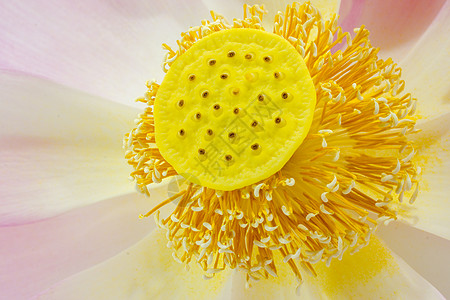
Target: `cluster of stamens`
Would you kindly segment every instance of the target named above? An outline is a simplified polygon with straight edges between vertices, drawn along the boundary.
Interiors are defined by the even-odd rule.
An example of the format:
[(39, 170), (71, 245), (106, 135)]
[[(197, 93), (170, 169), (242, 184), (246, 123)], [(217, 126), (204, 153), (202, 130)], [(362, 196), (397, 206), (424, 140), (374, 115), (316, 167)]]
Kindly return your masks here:
[[(369, 32), (363, 27), (356, 30), (353, 38), (337, 25), (337, 15), (330, 20), (323, 20), (318, 11), (311, 4), (294, 5), (276, 16), (274, 32), (289, 41), (303, 57), (316, 88), (317, 101), (312, 125), (307, 137), (285, 166), (271, 177), (247, 187), (231, 191), (219, 191), (191, 183), (174, 196), (164, 201), (144, 216), (148, 216), (172, 200), (179, 199), (178, 205), (170, 216), (162, 218), (155, 214), (158, 224), (166, 230), (175, 260), (188, 264), (192, 262), (198, 263), (205, 271), (205, 279), (226, 268), (240, 268), (246, 271), (248, 280), (277, 275), (277, 263), (273, 253), (277, 250), (301, 282), (301, 270), (314, 274), (313, 264), (324, 260), (328, 265), (334, 257), (340, 259), (346, 251), (356, 252), (367, 244), (371, 235), (380, 223), (385, 223), (396, 218), (397, 208), (407, 197), (412, 204), (418, 193), (420, 169), (413, 164), (415, 151), (407, 136), (414, 132), (414, 113), (417, 101), (408, 94), (403, 93), (404, 83), (400, 78), (401, 69), (390, 59), (384, 60), (377, 57), (378, 49), (371, 46), (368, 38)], [(136, 127), (125, 137), (126, 157), (135, 170), (131, 174), (141, 192), (149, 195), (148, 185), (178, 174), (163, 158), (155, 145), (152, 108), (159, 86), (154, 82), (149, 82), (147, 96), (138, 100), (148, 105), (144, 113), (139, 116)], [(213, 22), (203, 21), (201, 26), (183, 33), (177, 51), (164, 44), (168, 52), (163, 67), (166, 72), (174, 60), (201, 38), (213, 32), (233, 28), (249, 28), (262, 29), (261, 21), (264, 9), (256, 5), (245, 8), (244, 19), (229, 24), (218, 14), (212, 13)], [(249, 146), (255, 151), (261, 148), (257, 142)], [(178, 133), (181, 139), (188, 130), (183, 128)], [(207, 155), (205, 149), (199, 148), (198, 155)], [(177, 105), (181, 108), (187, 103), (180, 99)], [(266, 56), (262, 60), (269, 63), (273, 57)], [(250, 127), (258, 127), (258, 121), (252, 121)], [(281, 96), (284, 100), (290, 96), (286, 91)], [(259, 94), (257, 99), (264, 102), (264, 94)], [(252, 54), (244, 54), (245, 59), (253, 59)], [(197, 75), (191, 74), (188, 79), (195, 81)], [(238, 54), (232, 51), (227, 54), (230, 58)], [(273, 121), (280, 124), (283, 119), (278, 117)], [(282, 74), (277, 72), (272, 75), (278, 79)], [(239, 115), (239, 108), (234, 108), (232, 112)], [(214, 66), (217, 60), (210, 60), (209, 65)], [(206, 134), (214, 135), (210, 128)], [(225, 160), (234, 159), (230, 154)]]

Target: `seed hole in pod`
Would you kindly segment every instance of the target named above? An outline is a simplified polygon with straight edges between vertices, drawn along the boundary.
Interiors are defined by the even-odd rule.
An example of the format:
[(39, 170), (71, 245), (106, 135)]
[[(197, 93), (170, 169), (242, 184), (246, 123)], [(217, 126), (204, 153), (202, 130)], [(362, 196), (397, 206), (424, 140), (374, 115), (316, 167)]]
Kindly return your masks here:
[(280, 124), (282, 120), (280, 117), (276, 117), (278, 118), (274, 118), (276, 119), (274, 120), (276, 124)]
[(253, 55), (249, 53), (250, 54), (246, 54), (245, 57), (245, 59), (249, 60), (253, 58)]
[(236, 53), (233, 51), (229, 51), (227, 55), (227, 56), (231, 58), (232, 57), (234, 57)]
[(240, 109), (239, 108), (234, 108), (233, 113), (237, 115), (238, 113), (239, 115)]
[(236, 137), (236, 133), (232, 132), (231, 131), (228, 135), (229, 138), (233, 138)]
[(179, 137), (180, 136), (184, 136), (186, 133), (184, 129), (180, 129), (178, 132)]
[(249, 72), (245, 73), (245, 79), (250, 82), (256, 82), (258, 80), (259, 76), (258, 72)]
[(216, 110), (219, 110), (220, 109), (220, 105), (218, 104), (216, 104), (212, 107)]
[(203, 93), (201, 94), (203, 98), (207, 98), (209, 96), (209, 92), (207, 91), (203, 91), (205, 92), (201, 92)]
[(185, 103), (184, 100), (179, 100), (178, 102), (178, 106), (181, 107), (183, 107)]
[(201, 148), (199, 150), (198, 148), (198, 153), (201, 155), (205, 155), (206, 152), (205, 149)]
[(287, 99), (289, 96), (289, 94), (287, 92), (283, 92), (281, 95), (283, 99)]
[(224, 73), (225, 74), (221, 74), (220, 77), (222, 79), (227, 79), (228, 78), (228, 74)]
[(251, 124), (252, 127), (256, 127), (258, 124), (258, 123), (255, 119)]
[(195, 80), (196, 76), (194, 74), (190, 74), (188, 77), (189, 80), (191, 81)]
[(208, 62), (209, 65), (212, 66), (216, 64), (216, 60), (214, 59), (210, 59)]
[(266, 62), (271, 62), (272, 61), (272, 57), (270, 56), (266, 56), (262, 59)]
[(200, 114), (199, 112), (195, 114), (195, 118), (198, 120), (201, 119), (201, 112)]
[(259, 94), (257, 97), (258, 101), (262, 102), (266, 99), (265, 98), (263, 94)]
[(228, 154), (229, 155), (225, 155), (225, 160), (227, 161), (231, 161), (232, 160), (232, 156)]
[(212, 136), (213, 134), (213, 130), (211, 129), (207, 129), (206, 133), (208, 134), (206, 135)]
[(256, 144), (251, 145), (251, 149), (254, 150), (258, 150), (260, 146), (258, 143), (254, 143)]

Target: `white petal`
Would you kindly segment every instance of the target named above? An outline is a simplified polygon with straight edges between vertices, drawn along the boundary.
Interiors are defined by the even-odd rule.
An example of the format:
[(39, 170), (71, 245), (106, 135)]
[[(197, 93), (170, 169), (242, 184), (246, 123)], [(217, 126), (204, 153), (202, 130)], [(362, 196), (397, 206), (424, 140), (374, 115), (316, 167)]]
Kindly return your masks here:
[(440, 291), (445, 296), (450, 296), (450, 286), (447, 284), (450, 277), (450, 256), (447, 254), (450, 253), (450, 241), (399, 222), (392, 222), (387, 226), (379, 226), (377, 232), (377, 236), (381, 237), (390, 249), (400, 256), (403, 260)]
[(416, 227), (435, 234), (445, 238), (450, 239), (450, 219), (449, 215), (450, 207), (449, 195), (450, 191), (450, 117), (450, 113), (446, 113), (441, 116), (425, 122), (419, 122), (417, 128), (423, 130), (418, 134), (414, 135), (415, 142), (418, 148), (418, 154), (416, 157), (417, 165), (422, 168), (422, 176), (420, 180), (420, 190), (414, 205), (405, 205), (399, 216), (402, 220)]
[(406, 83), (405, 91), (411, 92), (412, 96), (418, 99), (417, 106), (417, 112), (422, 117), (435, 117), (450, 111), (449, 90), (448, 80), (450, 77), (450, 62), (448, 54), (450, 50), (450, 40), (448, 37), (448, 28), (450, 28), (450, 2), (447, 1), (433, 22), (405, 59), (399, 63), (403, 70), (402, 76)]
[(409, 51), (417, 42), (439, 12), (445, 1), (444, 0), (434, 1), (424, 1), (418, 0), (404, 1), (378, 0), (376, 1), (343, 1), (340, 9), (341, 18), (340, 23), (344, 30), (349, 32), (354, 36), (353, 29), (364, 24), (366, 28), (370, 31), (370, 40), (375, 47), (380, 47), (380, 56), (384, 58), (392, 57), (397, 62), (401, 61)]
[(313, 265), (319, 275), (315, 278), (305, 274), (303, 284), (300, 288), (300, 297), (295, 296), (296, 281), (292, 277), (286, 264), (279, 266), (279, 277), (265, 281), (261, 280), (253, 283), (251, 289), (242, 288), (235, 291), (234, 299), (339, 299), (444, 299), (438, 291), (396, 255), (383, 246), (381, 242), (373, 237), (370, 245), (353, 255), (345, 254), (342, 261), (334, 260), (328, 268), (323, 262)]
[(223, 299), (231, 286), (227, 280), (231, 271), (224, 271), (216, 274), (214, 278), (207, 280), (202, 279), (203, 271), (195, 264), (191, 264), (190, 271), (186, 271), (184, 265), (176, 262), (171, 255), (171, 250), (165, 247), (167, 242), (164, 230), (156, 230), (138, 244), (109, 260), (59, 283), (43, 293), (38, 299), (65, 299), (69, 300), (88, 299), (128, 299), (132, 300), (139, 299)]
[(101, 99), (54, 84), (48, 81), (31, 77), (0, 73), (0, 159), (1, 163), (0, 174), (0, 224), (10, 224), (28, 222), (55, 215), (73, 208), (99, 201), (114, 196), (127, 193), (134, 190), (133, 184), (127, 180), (131, 168), (126, 165), (122, 143), (123, 136), (131, 127), (136, 114), (135, 109)]
[(1, 299), (27, 299), (41, 291), (70, 276), (106, 260), (131, 246), (147, 235), (155, 226), (153, 218), (139, 220), (138, 215), (146, 212), (157, 203), (137, 193), (133, 193), (109, 199), (105, 201), (73, 210), (65, 214), (38, 222), (17, 226), (0, 227), (0, 281)]
[(210, 17), (208, 8), (200, 0), (165, 1), (90, 1), (82, 4), (69, 0), (61, 0), (56, 4), (50, 1), (38, 2), (32, 1), (3, 3), (0, 12), (0, 68), (16, 70), (48, 78), (68, 86), (80, 89), (93, 94), (124, 103), (132, 103), (134, 99), (145, 92), (145, 81), (154, 78), (161, 79), (163, 74), (160, 66), (163, 56), (161, 44), (166, 43), (176, 47), (175, 41), (180, 38), (180, 33)]

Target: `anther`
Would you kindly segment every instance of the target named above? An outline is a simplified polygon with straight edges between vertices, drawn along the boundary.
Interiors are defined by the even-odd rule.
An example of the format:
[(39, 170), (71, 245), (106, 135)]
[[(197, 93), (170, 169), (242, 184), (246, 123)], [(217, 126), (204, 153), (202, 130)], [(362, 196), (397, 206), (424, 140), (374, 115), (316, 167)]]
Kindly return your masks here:
[(216, 104), (212, 107), (216, 110), (219, 110), (220, 109), (220, 105), (218, 104)]
[(228, 52), (227, 56), (230, 57), (234, 57), (235, 56), (235, 52), (233, 51), (229, 51), (231, 52)]
[(265, 98), (263, 94), (259, 94), (257, 98), (259, 99), (257, 100), (261, 102), (264, 101)]
[(184, 129), (180, 129), (178, 133), (180, 136), (184, 136), (185, 134), (185, 130)]
[(287, 99), (289, 95), (288, 94), (287, 92), (283, 92), (281, 96), (282, 96), (283, 99)]
[(245, 59), (249, 59), (248, 60), (252, 59), (253, 56), (250, 54), (246, 54), (245, 57)]
[(206, 132), (207, 134), (211, 136), (212, 134), (213, 136), (213, 130), (212, 129), (208, 129)]
[(272, 60), (272, 58), (270, 56), (266, 56), (262, 59), (266, 62), (271, 62)]
[(216, 64), (216, 60), (214, 59), (212, 59), (208, 61), (208, 63), (211, 67), (212, 66)]
[(235, 108), (233, 111), (234, 114), (238, 114), (240, 111), (240, 109), (239, 108)]
[(227, 79), (228, 78), (228, 74), (223, 74), (219, 77), (222, 79)]
[(237, 135), (233, 132), (230, 132), (228, 135), (229, 138), (233, 138)]
[(258, 123), (256, 120), (252, 122), (251, 125), (252, 127), (256, 127), (258, 124)]
[(202, 94), (203, 99), (204, 98), (207, 98), (209, 94), (209, 92), (208, 91), (204, 91)]
[(274, 78), (278, 79), (279, 77), (280, 79), (280, 75), (281, 76), (279, 72), (274, 72)]
[(190, 74), (192, 75), (188, 75), (190, 76), (188, 77), (190, 81), (191, 81), (195, 80), (196, 76), (194, 74)]
[(230, 155), (226, 155), (225, 158), (226, 161), (231, 161), (232, 160), (232, 156)]
[(196, 113), (195, 117), (196, 119), (200, 119), (201, 117), (201, 113)]
[(275, 118), (275, 123), (278, 124), (282, 122), (280, 121), (282, 121), (280, 117), (276, 117), (278, 118)]
[(239, 88), (234, 88), (232, 91), (233, 95), (238, 95), (239, 93)]
[(254, 150), (255, 150), (259, 149), (259, 145), (260, 144), (256, 143), (252, 145), (251, 144), (251, 149)]
[(199, 150), (198, 148), (198, 152), (200, 155), (204, 155), (206, 153), (205, 149), (200, 148)]
[(179, 100), (178, 102), (178, 106), (181, 107), (185, 106), (184, 105), (184, 100)]

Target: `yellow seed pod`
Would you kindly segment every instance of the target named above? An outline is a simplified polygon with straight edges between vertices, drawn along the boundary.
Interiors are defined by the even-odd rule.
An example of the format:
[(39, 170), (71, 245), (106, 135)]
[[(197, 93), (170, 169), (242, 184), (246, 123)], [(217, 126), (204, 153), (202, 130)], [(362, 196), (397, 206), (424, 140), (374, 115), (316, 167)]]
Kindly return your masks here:
[(202, 186), (227, 191), (242, 188), (269, 177), (281, 169), (306, 137), (311, 125), (316, 101), (315, 89), (308, 70), (302, 57), (291, 44), (280, 36), (260, 30), (240, 28), (220, 31), (201, 39), (175, 61), (166, 75), (158, 91), (154, 105), (155, 133), (156, 142), (161, 154), (175, 169), (178, 173), (191, 174)]

